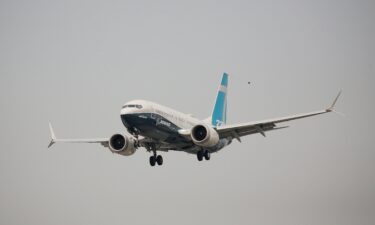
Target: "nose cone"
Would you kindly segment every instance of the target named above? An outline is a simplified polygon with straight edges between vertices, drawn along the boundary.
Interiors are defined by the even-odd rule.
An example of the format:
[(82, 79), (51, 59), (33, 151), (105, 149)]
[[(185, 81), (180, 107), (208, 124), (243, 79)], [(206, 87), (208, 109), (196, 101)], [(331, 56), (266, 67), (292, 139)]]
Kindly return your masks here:
[(126, 114), (122, 113), (121, 115), (121, 119), (125, 127), (130, 128), (132, 126), (131, 123), (131, 116), (132, 118), (131, 114)]
[(121, 119), (126, 128), (130, 128), (134, 126), (135, 125), (134, 122), (135, 118), (139, 117), (137, 115), (140, 113), (138, 109), (134, 108), (123, 108), (121, 111)]
[(145, 118), (144, 114), (147, 114), (149, 111), (149, 105), (147, 101), (141, 100), (134, 100), (127, 103), (122, 107), (121, 112), (121, 119), (124, 125), (129, 129), (138, 125), (142, 125), (142, 123)]
[(143, 126), (147, 122), (144, 116), (137, 114), (122, 114), (121, 117), (121, 119), (125, 127), (129, 128), (127, 129), (132, 129), (134, 127), (139, 127), (139, 128)]

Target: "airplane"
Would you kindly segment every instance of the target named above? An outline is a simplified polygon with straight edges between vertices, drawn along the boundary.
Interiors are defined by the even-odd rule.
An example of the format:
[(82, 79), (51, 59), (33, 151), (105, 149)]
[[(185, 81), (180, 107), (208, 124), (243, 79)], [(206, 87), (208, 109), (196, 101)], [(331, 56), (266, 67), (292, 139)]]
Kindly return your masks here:
[(210, 117), (203, 120), (199, 120), (191, 115), (182, 113), (175, 110), (150, 101), (142, 100), (134, 100), (129, 102), (122, 106), (120, 117), (129, 134), (123, 134), (117, 133), (108, 138), (80, 139), (57, 139), (51, 124), (49, 122), (51, 141), (47, 148), (49, 148), (56, 143), (98, 143), (108, 148), (113, 153), (125, 156), (133, 155), (137, 150), (142, 147), (152, 154), (149, 159), (150, 166), (163, 165), (163, 158), (158, 152), (178, 151), (195, 154), (199, 161), (211, 159), (211, 153), (216, 153), (232, 143), (233, 139), (241, 142), (241, 137), (253, 134), (260, 134), (266, 138), (266, 132), (271, 131), (288, 128), (288, 126), (277, 126), (277, 124), (336, 111), (334, 109), (336, 103), (342, 91), (340, 91), (330, 107), (323, 110), (278, 118), (231, 125), (226, 125), (227, 117), (227, 96), (229, 75), (224, 73), (218, 90), (216, 100)]

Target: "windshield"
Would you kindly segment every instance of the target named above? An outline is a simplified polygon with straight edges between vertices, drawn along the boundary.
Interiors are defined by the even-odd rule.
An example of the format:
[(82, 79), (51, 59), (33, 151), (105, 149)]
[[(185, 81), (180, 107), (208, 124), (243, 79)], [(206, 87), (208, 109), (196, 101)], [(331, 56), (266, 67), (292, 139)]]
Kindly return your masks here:
[(126, 108), (135, 108), (142, 109), (143, 108), (142, 105), (132, 104), (128, 104), (130, 105), (125, 105), (122, 107), (123, 109)]

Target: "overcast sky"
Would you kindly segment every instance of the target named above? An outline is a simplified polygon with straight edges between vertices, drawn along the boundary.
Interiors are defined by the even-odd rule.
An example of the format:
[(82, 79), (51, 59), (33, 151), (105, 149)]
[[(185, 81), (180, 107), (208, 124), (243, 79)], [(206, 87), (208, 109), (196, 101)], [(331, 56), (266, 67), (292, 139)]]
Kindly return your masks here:
[[(35, 224), (43, 225), (160, 224), (210, 224), (221, 225), (236, 224), (369, 225), (375, 224), (374, 86), (375, 82), (375, 2), (371, 0), (256, 1), (110, 1), (0, 0), (0, 141), (0, 224), (14, 225)], [(48, 122), (52, 121), (57, 137), (81, 138), (108, 137), (117, 132), (125, 132), (119, 116), (121, 106), (126, 102), (135, 99), (151, 100), (203, 119), (209, 116), (222, 72), (230, 73), (228, 113), (228, 123), (246, 122), (327, 108), (341, 88), (343, 92), (336, 109), (344, 113), (346, 117), (330, 114), (288, 123), (289, 129), (267, 133), (267, 138), (257, 135), (245, 137), (242, 144), (235, 141), (208, 161), (198, 162), (195, 156), (177, 152), (162, 153), (165, 165), (151, 168), (148, 162), (149, 153), (140, 148), (133, 156), (125, 157), (111, 154), (109, 150), (94, 144), (57, 144), (48, 150), (49, 137)]]

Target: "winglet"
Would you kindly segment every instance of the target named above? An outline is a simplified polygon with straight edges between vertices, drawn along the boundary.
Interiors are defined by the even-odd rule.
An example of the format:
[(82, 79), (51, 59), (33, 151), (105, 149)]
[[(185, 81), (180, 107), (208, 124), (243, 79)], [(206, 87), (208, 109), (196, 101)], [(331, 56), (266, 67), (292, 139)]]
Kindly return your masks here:
[(55, 142), (56, 138), (56, 137), (51, 124), (50, 122), (49, 125), (50, 133), (51, 137), (51, 141), (48, 146), (49, 149)]
[(340, 91), (330, 107), (327, 109), (325, 110), (328, 112), (335, 112), (334, 108), (336, 103), (340, 96), (342, 92), (343, 91)]

